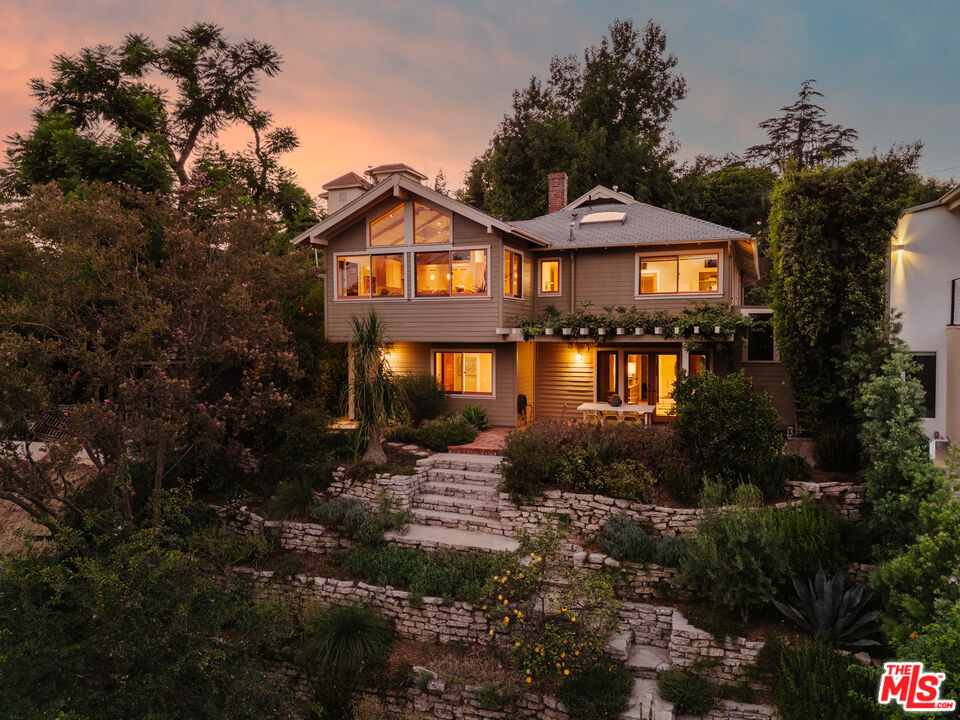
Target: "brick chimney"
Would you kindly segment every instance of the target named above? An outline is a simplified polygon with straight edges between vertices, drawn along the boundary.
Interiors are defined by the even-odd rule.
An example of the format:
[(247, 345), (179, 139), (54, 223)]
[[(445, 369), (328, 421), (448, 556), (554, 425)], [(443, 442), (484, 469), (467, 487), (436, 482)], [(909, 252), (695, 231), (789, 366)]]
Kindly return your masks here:
[(564, 172), (557, 172), (548, 174), (548, 212), (553, 213), (563, 208), (567, 203), (568, 181), (568, 175)]

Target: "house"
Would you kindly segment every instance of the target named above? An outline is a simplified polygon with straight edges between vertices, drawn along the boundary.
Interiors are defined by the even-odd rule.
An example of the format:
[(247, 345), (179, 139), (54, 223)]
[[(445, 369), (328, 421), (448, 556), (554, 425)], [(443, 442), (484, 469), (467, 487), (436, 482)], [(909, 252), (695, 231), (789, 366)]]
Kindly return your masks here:
[(328, 340), (350, 342), (352, 317), (374, 309), (386, 322), (393, 345), (388, 360), (395, 371), (434, 373), (449, 396), (451, 410), (478, 403), (485, 408), (492, 425), (513, 426), (519, 422), (518, 397), (527, 400), (527, 419), (574, 419), (579, 405), (618, 394), (627, 402), (653, 405), (653, 421), (668, 421), (673, 404), (671, 388), (679, 370), (744, 368), (760, 389), (772, 391), (785, 425), (794, 424), (792, 394), (769, 331), (750, 338), (746, 347), (690, 349), (684, 341), (653, 334), (612, 336), (601, 344), (588, 337), (539, 336), (526, 342), (516, 329), (520, 319), (537, 317), (550, 307), (571, 312), (587, 301), (597, 310), (606, 306), (631, 306), (643, 310), (677, 312), (697, 302), (727, 303), (737, 312), (765, 315), (769, 309), (742, 307), (743, 289), (758, 278), (757, 243), (749, 234), (638, 202), (626, 193), (600, 186), (568, 203), (566, 173), (553, 173), (548, 177), (549, 213), (533, 219), (508, 223), (422, 185), (424, 176), (406, 165), (394, 163), (369, 170), (374, 182), (365, 187), (349, 175), (323, 186), (331, 192), (346, 186), (357, 194), (330, 206), (330, 216), (292, 241), (324, 249), (326, 274), (325, 325)]
[(930, 440), (960, 440), (960, 187), (956, 187), (936, 201), (907, 209), (900, 219), (893, 241), (889, 277), (889, 300), (892, 310), (902, 313), (903, 326), (901, 336), (911, 349), (921, 369), (920, 378), (925, 390), (925, 429)]

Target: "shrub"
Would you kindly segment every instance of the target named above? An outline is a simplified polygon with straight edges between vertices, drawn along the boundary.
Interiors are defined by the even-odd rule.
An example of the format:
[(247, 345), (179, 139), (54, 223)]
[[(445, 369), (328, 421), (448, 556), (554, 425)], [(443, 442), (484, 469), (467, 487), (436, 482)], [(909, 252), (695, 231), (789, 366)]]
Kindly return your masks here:
[(493, 555), (477, 551), (466, 554), (444, 551), (429, 552), (412, 548), (378, 547), (355, 548), (346, 552), (341, 563), (342, 572), (348, 577), (361, 579), (372, 584), (407, 588), (419, 596), (434, 596), (475, 603), (480, 602), (487, 579), (502, 560)]
[(677, 461), (665, 465), (661, 485), (672, 498), (684, 504), (694, 504), (698, 499), (702, 480), (689, 464)]
[(346, 479), (355, 482), (363, 483), (373, 479), (380, 467), (378, 463), (367, 461), (359, 461), (352, 464), (346, 468), (344, 475)]
[(825, 642), (830, 642), (843, 649), (859, 649), (879, 644), (869, 636), (877, 632), (876, 621), (880, 611), (867, 611), (872, 596), (871, 592), (864, 595), (864, 587), (858, 586), (844, 590), (841, 570), (828, 581), (824, 572), (821, 568), (814, 579), (804, 583), (794, 576), (793, 584), (800, 602), (798, 608), (773, 600), (774, 604), (786, 618), (803, 631)]
[(763, 662), (775, 668), (772, 689), (778, 711), (782, 720), (805, 720), (813, 717), (825, 720), (846, 720), (850, 718), (869, 720), (882, 717), (882, 709), (876, 702), (877, 670), (863, 667), (853, 658), (841, 654), (825, 643), (813, 639), (799, 638), (789, 648), (780, 641), (769, 641), (762, 652), (767, 655)]
[(559, 484), (578, 492), (604, 495), (639, 502), (649, 501), (655, 479), (646, 469), (629, 460), (604, 461), (598, 456), (591, 456), (589, 450), (578, 448), (564, 455), (557, 478)]
[(526, 429), (514, 431), (507, 435), (502, 455), (501, 472), (505, 491), (516, 499), (528, 499), (536, 496), (546, 487), (554, 484), (561, 467), (561, 436), (559, 423), (534, 423)]
[(594, 432), (612, 438), (616, 446), (618, 459), (629, 459), (646, 469), (658, 481), (662, 479), (668, 467), (682, 461), (682, 456), (675, 435), (670, 429), (657, 425), (647, 425), (635, 423), (617, 423), (596, 428)]
[(377, 511), (368, 510), (358, 499), (339, 497), (320, 503), (313, 508), (310, 514), (313, 520), (324, 526), (340, 528), (353, 540), (362, 545), (382, 544), (384, 533), (389, 530), (400, 530), (410, 520), (410, 513), (406, 510), (394, 511), (391, 500), (385, 493), (381, 493)]
[(683, 539), (671, 537), (652, 537), (647, 534), (637, 520), (630, 515), (621, 514), (612, 516), (603, 526), (596, 540), (605, 553), (619, 561), (642, 562), (651, 562), (666, 566), (677, 566), (687, 545)]
[(309, 478), (295, 478), (279, 484), (274, 495), (267, 504), (265, 508), (269, 517), (275, 520), (299, 520), (306, 519), (314, 502), (314, 490)]
[(390, 428), (385, 434), (385, 440), (393, 442), (398, 442), (406, 444), (415, 444), (417, 441), (417, 429), (410, 425), (401, 425)]
[(859, 428), (854, 424), (842, 427), (827, 425), (820, 428), (816, 433), (814, 450), (817, 466), (824, 470), (848, 473), (857, 473), (861, 463), (861, 450), (858, 436)]
[(442, 389), (433, 375), (429, 373), (414, 373), (399, 376), (398, 381), (406, 401), (406, 410), (412, 424), (419, 427), (423, 422), (438, 417), (443, 411), (445, 399)]
[(633, 675), (621, 660), (613, 660), (602, 657), (581, 672), (575, 674), (561, 685), (558, 696), (573, 717), (589, 720), (615, 720), (621, 717), (627, 708), (634, 684)]
[(848, 522), (841, 518), (836, 508), (812, 502), (806, 502), (799, 508), (786, 507), (770, 510), (773, 525), (772, 530), (775, 541), (783, 554), (783, 562), (789, 574), (813, 576), (821, 566), (831, 573), (840, 569), (846, 564), (844, 524)]
[(473, 692), (481, 710), (499, 710), (507, 705), (514, 704), (521, 696), (517, 690), (507, 688), (500, 691), (494, 683), (487, 683)]
[(927, 672), (944, 672), (946, 677), (940, 689), (940, 696), (946, 698), (960, 698), (960, 674), (956, 671), (960, 666), (960, 602), (940, 601), (926, 623), (921, 626), (919, 630), (894, 642), (898, 659), (923, 662)]
[(466, 444), (472, 441), (478, 434), (477, 429), (461, 415), (447, 418), (439, 418), (424, 422), (417, 433), (417, 443), (422, 446), (438, 452), (446, 452), (449, 446)]
[(328, 609), (317, 606), (309, 611), (304, 620), (304, 636), (300, 651), (300, 661), (324, 673), (346, 676), (356, 672), (366, 663), (386, 660), (393, 637), (393, 627), (391, 621), (376, 614), (368, 609), (357, 606), (344, 606)]
[(478, 430), (484, 430), (487, 426), (487, 414), (485, 409), (479, 405), (471, 405), (462, 410), (461, 414), (466, 420)]
[(711, 372), (704, 372), (689, 376), (681, 372), (675, 384), (673, 395), (676, 405), (677, 420), (672, 425), (680, 444), (688, 450), (695, 464), (701, 471), (729, 483), (753, 477), (758, 467), (765, 467), (777, 457), (783, 443), (778, 427), (778, 416), (769, 394), (753, 392), (750, 381), (740, 372), (721, 378)]
[(782, 496), (787, 482), (796, 480), (806, 476), (808, 469), (806, 462), (802, 456), (785, 453), (778, 453), (773, 459), (760, 461), (747, 477), (741, 478), (745, 482), (749, 482), (757, 486), (761, 491), (765, 500), (770, 501), (776, 500)]
[[(768, 605), (789, 573), (776, 535), (771, 511), (758, 506), (762, 496), (753, 486), (739, 486), (734, 494), (734, 504), (726, 508), (706, 507), (704, 516), (697, 525), (696, 533), (689, 542), (681, 566), (682, 580), (701, 600), (728, 613), (737, 613), (745, 621), (751, 609)], [(716, 495), (716, 489), (711, 486), (705, 494), (709, 503)]]
[(659, 691), (662, 698), (667, 701), (673, 703), (675, 712), (679, 714), (694, 714), (702, 716), (717, 706), (716, 697), (716, 688), (706, 679), (693, 671), (677, 668), (671, 668), (664, 673), (659, 682)]

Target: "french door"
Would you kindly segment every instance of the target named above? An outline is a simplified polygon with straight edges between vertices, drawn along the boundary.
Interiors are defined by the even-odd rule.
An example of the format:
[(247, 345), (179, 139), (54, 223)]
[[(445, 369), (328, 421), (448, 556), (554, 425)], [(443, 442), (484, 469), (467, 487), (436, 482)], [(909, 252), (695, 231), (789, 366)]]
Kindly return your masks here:
[[(649, 404), (655, 406), (654, 419), (664, 421), (672, 419), (671, 412), (674, 406), (672, 392), (680, 366), (680, 354), (675, 352), (641, 352), (623, 351), (625, 402), (632, 404)], [(603, 353), (614, 357), (602, 360), (598, 352), (598, 375), (609, 376), (611, 362), (615, 368), (617, 352), (606, 351)], [(606, 398), (598, 393), (598, 402)]]

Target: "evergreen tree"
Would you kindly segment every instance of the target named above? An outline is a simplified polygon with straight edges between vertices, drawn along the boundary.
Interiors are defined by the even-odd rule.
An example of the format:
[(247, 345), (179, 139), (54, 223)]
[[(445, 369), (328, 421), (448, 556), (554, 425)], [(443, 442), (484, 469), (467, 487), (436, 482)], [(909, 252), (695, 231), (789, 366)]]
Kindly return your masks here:
[(814, 88), (817, 80), (809, 79), (801, 84), (797, 100), (792, 104), (781, 108), (782, 115), (762, 121), (757, 125), (767, 132), (768, 142), (750, 147), (746, 152), (746, 158), (770, 169), (782, 171), (788, 161), (800, 168), (814, 167), (821, 164), (832, 163), (837, 166), (845, 159), (854, 155), (856, 151), (853, 144), (859, 137), (857, 130), (826, 122), (826, 110), (815, 102), (815, 98), (824, 96)]

